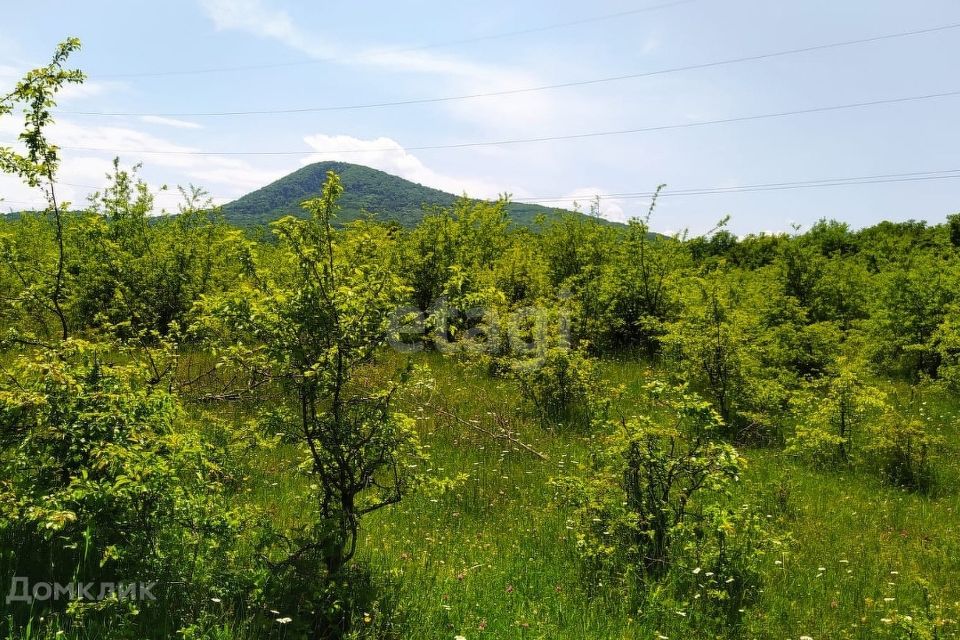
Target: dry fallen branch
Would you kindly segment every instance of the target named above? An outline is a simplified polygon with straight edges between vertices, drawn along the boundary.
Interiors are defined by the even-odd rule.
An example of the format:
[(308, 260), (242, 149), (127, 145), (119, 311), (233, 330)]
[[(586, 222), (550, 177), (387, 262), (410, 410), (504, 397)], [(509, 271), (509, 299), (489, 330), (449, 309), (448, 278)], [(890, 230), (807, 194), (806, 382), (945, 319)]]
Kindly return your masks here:
[(529, 445), (519, 440), (514, 433), (505, 427), (507, 423), (506, 418), (497, 413), (493, 413), (494, 419), (498, 424), (499, 432), (493, 431), (482, 426), (478, 421), (465, 419), (445, 408), (429, 405), (438, 414), (443, 415), (490, 437), (496, 439), (505, 440), (521, 448), (543, 460), (549, 460), (548, 456), (538, 451)]

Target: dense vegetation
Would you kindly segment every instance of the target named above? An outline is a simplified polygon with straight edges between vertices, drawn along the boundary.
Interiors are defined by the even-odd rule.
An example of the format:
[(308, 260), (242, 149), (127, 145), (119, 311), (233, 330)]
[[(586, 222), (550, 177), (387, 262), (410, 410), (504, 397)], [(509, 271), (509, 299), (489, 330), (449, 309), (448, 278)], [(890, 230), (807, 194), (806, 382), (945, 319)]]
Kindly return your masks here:
[[(242, 227), (253, 227), (265, 225), (286, 215), (303, 216), (304, 212), (301, 203), (320, 195), (320, 187), (329, 171), (338, 173), (345, 189), (336, 223), (340, 225), (362, 218), (373, 218), (382, 222), (395, 224), (408, 229), (416, 226), (423, 219), (425, 207), (451, 207), (458, 198), (454, 195), (409, 181), (372, 168), (349, 163), (327, 161), (308, 165), (268, 185), (223, 206), (222, 211), (227, 222)], [(516, 225), (530, 227), (540, 226), (539, 217), (556, 217), (557, 211), (540, 205), (511, 202), (507, 206), (510, 219)]]
[(621, 227), (569, 213), (544, 221), (537, 231), (509, 224), (508, 203), (461, 199), (428, 210), (411, 230), (373, 220), (336, 221), (348, 190), (332, 171), (301, 212), (273, 223), (271, 241), (256, 240), (223, 220), (194, 189), (176, 215), (153, 217), (149, 189), (119, 163), (86, 209), (69, 214), (55, 197), (58, 153), (44, 136), (56, 89), (83, 76), (63, 66), (78, 42), (71, 40), (0, 103), (0, 114), (24, 115), (23, 152), (0, 148), (0, 168), (46, 190), (48, 211), (0, 222), (0, 579), (0, 634), (7, 638), (813, 638), (947, 638), (960, 636), (960, 492), (960, 400), (960, 213), (942, 224), (884, 223), (859, 231), (825, 220), (801, 234), (734, 236), (721, 228), (705, 237), (650, 237), (648, 216)]

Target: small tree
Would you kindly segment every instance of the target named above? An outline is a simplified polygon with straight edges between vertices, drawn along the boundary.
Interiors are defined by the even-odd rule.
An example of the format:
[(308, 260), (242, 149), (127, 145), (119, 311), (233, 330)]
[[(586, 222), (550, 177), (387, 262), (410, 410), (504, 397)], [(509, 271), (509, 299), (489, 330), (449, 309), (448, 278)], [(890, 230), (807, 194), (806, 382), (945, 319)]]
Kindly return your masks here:
[[(733, 446), (713, 440), (723, 430), (722, 420), (709, 403), (681, 388), (667, 388), (658, 382), (647, 387), (653, 406), (650, 414), (622, 421), (607, 437), (595, 455), (590, 476), (569, 476), (555, 482), (566, 497), (571, 498), (578, 510), (578, 546), (593, 570), (609, 571), (620, 576), (627, 586), (634, 580), (643, 582), (661, 579), (689, 550), (702, 558), (703, 536), (714, 520), (721, 502), (744, 467), (744, 461)], [(724, 544), (734, 541), (717, 539)]]
[(64, 224), (61, 205), (56, 196), (55, 183), (60, 160), (57, 147), (47, 140), (47, 128), (53, 123), (52, 108), (56, 106), (54, 95), (67, 84), (84, 82), (84, 75), (80, 70), (65, 70), (64, 65), (69, 55), (81, 46), (78, 38), (69, 38), (57, 46), (52, 60), (48, 65), (29, 71), (10, 94), (0, 98), (0, 116), (11, 114), (18, 106), (22, 106), (25, 123), (24, 131), (18, 137), (27, 150), (25, 154), (0, 146), (0, 171), (19, 176), (29, 187), (42, 187), (48, 203), (47, 211), (53, 216), (57, 254), (56, 264), (52, 274), (48, 305), (58, 320), (62, 339), (66, 340), (69, 335), (67, 315), (64, 309), (65, 255), (64, 244)]
[(725, 423), (731, 423), (745, 395), (747, 372), (751, 365), (751, 349), (756, 346), (755, 321), (736, 304), (735, 291), (719, 274), (694, 280), (691, 284), (685, 310), (677, 321), (669, 323), (663, 339), (685, 379), (691, 381), (709, 397)]
[(947, 216), (948, 224), (949, 237), (951, 245), (960, 249), (960, 213), (955, 213)]
[(881, 416), (886, 409), (886, 397), (883, 392), (865, 383), (854, 365), (845, 357), (840, 357), (827, 377), (812, 387), (811, 392), (798, 396), (797, 402), (800, 406), (800, 420), (787, 451), (801, 455), (822, 464), (837, 462), (850, 462), (856, 439), (865, 425), (872, 419)]
[(189, 324), (195, 302), (204, 296), (231, 286), (239, 278), (245, 245), (238, 230), (228, 228), (211, 209), (212, 203), (203, 191), (195, 187), (180, 190), (183, 200), (176, 215), (152, 215), (154, 199), (147, 186), (137, 175), (139, 164), (126, 171), (116, 158), (104, 190), (91, 196), (88, 213), (78, 226), (78, 241), (86, 250), (70, 264), (76, 275), (74, 289), (74, 325), (107, 328), (123, 339), (146, 336), (151, 343)]
[(289, 216), (273, 223), (282, 251), (274, 256), (282, 261), (271, 264), (273, 275), (258, 277), (259, 287), (230, 296), (213, 311), (239, 331), (251, 333), (275, 378), (295, 395), (299, 419), (295, 436), (307, 455), (306, 468), (314, 482), (316, 517), (296, 540), (287, 540), (288, 554), (280, 563), (309, 573), (317, 560), (335, 580), (355, 554), (361, 517), (401, 500), (415, 477), (420, 452), (412, 420), (394, 409), (393, 399), (399, 384), (380, 386), (364, 382), (358, 374), (388, 338), (392, 311), (401, 304), (409, 290), (402, 285), (390, 260), (389, 235), (384, 227), (367, 223), (353, 224), (346, 234), (333, 230), (332, 223), (343, 188), (338, 176), (330, 171), (320, 197), (303, 203), (311, 217), (304, 220)]
[(657, 236), (650, 231), (650, 220), (656, 206), (657, 196), (664, 185), (659, 185), (645, 217), (631, 219), (614, 246), (612, 259), (602, 268), (596, 298), (588, 301), (587, 318), (591, 338), (607, 349), (642, 347), (650, 355), (658, 351), (665, 324), (673, 315), (677, 306), (677, 278), (687, 261), (680, 237)]
[(956, 261), (928, 252), (917, 250), (904, 259), (904, 263), (878, 276), (878, 293), (871, 316), (866, 325), (870, 339), (867, 346), (871, 359), (885, 372), (918, 378), (922, 376), (936, 376), (941, 362), (941, 353), (937, 347), (938, 328), (944, 323), (947, 313), (957, 299), (960, 270)]

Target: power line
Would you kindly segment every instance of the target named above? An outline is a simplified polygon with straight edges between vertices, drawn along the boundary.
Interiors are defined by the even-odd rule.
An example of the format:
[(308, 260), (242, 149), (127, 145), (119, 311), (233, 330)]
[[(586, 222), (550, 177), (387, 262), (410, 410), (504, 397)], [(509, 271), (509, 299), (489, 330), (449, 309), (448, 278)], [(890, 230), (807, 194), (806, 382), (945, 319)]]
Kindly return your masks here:
[[(766, 183), (719, 187), (694, 188), (674, 190), (666, 188), (659, 193), (660, 197), (702, 195), (716, 195), (728, 193), (737, 193), (786, 190), (868, 184), (882, 184), (902, 182), (910, 182), (960, 178), (960, 169), (950, 170), (884, 174), (838, 178), (830, 178), (788, 182)], [(594, 196), (603, 199), (651, 199), (656, 193), (652, 192), (599, 193)], [(514, 198), (512, 202), (523, 203), (569, 202), (578, 198), (568, 196), (546, 198), (540, 197)]]
[[(659, 193), (660, 197), (694, 196), (705, 195), (721, 195), (729, 193), (745, 193), (863, 185), (921, 182), (935, 180), (960, 179), (960, 169), (899, 173), (890, 173), (834, 178), (826, 178), (730, 186), (675, 189), (666, 188)], [(579, 199), (586, 199), (590, 197), (557, 196), (559, 197), (532, 197), (514, 198), (510, 201), (520, 204), (537, 204), (570, 202)], [(601, 200), (606, 199), (626, 200), (652, 198), (654, 191), (648, 192), (624, 192), (601, 194), (596, 194)], [(0, 199), (0, 204), (13, 203), (32, 205), (46, 205), (41, 201), (34, 202)], [(58, 185), (90, 188), (101, 191), (103, 187), (75, 183), (59, 182)], [(231, 200), (236, 198), (210, 195), (210, 198), (217, 200)], [(155, 195), (177, 195), (171, 191)]]
[(676, 0), (624, 11), (542, 26), (510, 31), (454, 40), (400, 48), (376, 50), (364, 53), (346, 56), (316, 58), (308, 60), (200, 69), (128, 73), (102, 74), (94, 76), (95, 79), (112, 79), (193, 75), (227, 72), (248, 71), (310, 65), (329, 62), (361, 60), (383, 55), (389, 55), (434, 49), (519, 36), (610, 20), (696, 2), (699, 0)]
[[(335, 151), (341, 154), (352, 154), (376, 152), (399, 152), (455, 149), (513, 145), (603, 137), (702, 127), (715, 125), (764, 120), (904, 103), (958, 96), (960, 90), (951, 91), (817, 107), (693, 122), (680, 123), (625, 129), (525, 138), (443, 144), (432, 144), (415, 146), (344, 149)], [(63, 149), (71, 150), (119, 153), (197, 156), (277, 156), (310, 155), (329, 153), (316, 149), (308, 149), (292, 151), (206, 151), (184, 150), (118, 149), (80, 146), (62, 146)]]
[(296, 108), (207, 112), (139, 112), (57, 111), (64, 115), (115, 117), (230, 117), (260, 115), (270, 115), (357, 110), (449, 102), (489, 97), (513, 95), (575, 87), (610, 83), (687, 71), (711, 68), (851, 46), (901, 38), (937, 33), (960, 28), (960, 22), (944, 25), (863, 38), (782, 50), (766, 53), (648, 71), (591, 79), (504, 90), (445, 96), (365, 103)]

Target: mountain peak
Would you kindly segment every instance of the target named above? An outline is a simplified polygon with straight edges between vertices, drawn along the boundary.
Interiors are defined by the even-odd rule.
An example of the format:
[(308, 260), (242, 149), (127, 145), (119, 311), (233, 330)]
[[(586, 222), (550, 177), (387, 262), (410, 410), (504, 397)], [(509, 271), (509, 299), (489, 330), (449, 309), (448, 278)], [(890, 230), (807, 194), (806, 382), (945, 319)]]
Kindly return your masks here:
[[(336, 161), (321, 161), (303, 167), (222, 207), (226, 219), (233, 224), (246, 227), (263, 225), (286, 215), (305, 215), (300, 205), (303, 201), (319, 195), (327, 172), (332, 170), (340, 176), (344, 187), (344, 194), (341, 200), (340, 221), (349, 222), (367, 214), (373, 214), (378, 220), (395, 222), (406, 228), (412, 228), (422, 220), (425, 206), (451, 206), (458, 196), (413, 182), (382, 171), (361, 165)], [(533, 204), (511, 203), (507, 209), (513, 222), (520, 226), (534, 226), (536, 215), (555, 213), (556, 209)]]

